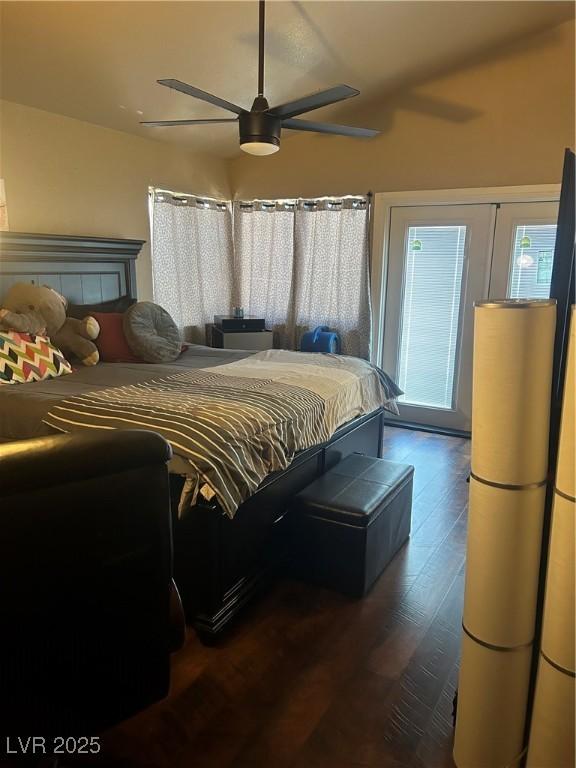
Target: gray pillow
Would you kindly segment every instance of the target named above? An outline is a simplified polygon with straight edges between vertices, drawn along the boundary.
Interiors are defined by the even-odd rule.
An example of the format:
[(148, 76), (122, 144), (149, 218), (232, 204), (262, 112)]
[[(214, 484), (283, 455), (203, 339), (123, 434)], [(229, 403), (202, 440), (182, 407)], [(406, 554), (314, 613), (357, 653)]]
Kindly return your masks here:
[(179, 330), (168, 312), (158, 305), (151, 302), (138, 302), (126, 310), (123, 320), (123, 327), (126, 339), (133, 353), (146, 362), (155, 363), (164, 363), (173, 361), (180, 355), (182, 346)]

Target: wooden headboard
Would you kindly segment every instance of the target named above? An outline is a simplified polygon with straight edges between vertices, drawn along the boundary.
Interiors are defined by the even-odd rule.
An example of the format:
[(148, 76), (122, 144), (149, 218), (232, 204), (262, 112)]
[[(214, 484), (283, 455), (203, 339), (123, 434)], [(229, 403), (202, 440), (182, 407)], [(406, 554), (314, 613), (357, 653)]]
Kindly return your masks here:
[(136, 299), (135, 261), (144, 242), (140, 240), (2, 232), (0, 236), (0, 301), (12, 284), (19, 282), (29, 282), (52, 287), (74, 304), (91, 304), (114, 299), (127, 294)]

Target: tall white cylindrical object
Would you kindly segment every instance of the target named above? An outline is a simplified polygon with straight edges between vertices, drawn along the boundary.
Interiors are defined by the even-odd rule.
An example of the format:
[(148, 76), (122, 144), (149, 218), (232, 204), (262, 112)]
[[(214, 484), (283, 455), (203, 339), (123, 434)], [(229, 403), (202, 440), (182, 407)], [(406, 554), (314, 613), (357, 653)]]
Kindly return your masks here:
[(575, 679), (576, 673), (575, 650), (575, 555), (576, 540), (575, 519), (575, 484), (574, 475), (575, 453), (575, 379), (576, 353), (574, 310), (572, 310), (560, 433), (547, 574), (540, 657), (531, 726), (527, 768), (572, 768), (575, 764)]
[[(499, 652), (483, 645), (464, 633), (462, 640), (461, 669), (458, 684), (457, 726), (454, 754), (456, 765), (471, 768), (517, 768), (514, 759), (520, 755), (524, 729), (532, 650), (530, 645), (508, 652)], [(502, 762), (502, 755), (509, 755), (513, 758), (507, 763)], [(502, 722), (506, 727), (494, 727)]]
[(575, 395), (576, 387), (576, 343), (575, 339), (576, 331), (576, 317), (575, 308), (572, 306), (565, 380), (561, 424), (559, 439), (556, 481), (556, 489), (561, 493), (573, 499), (575, 495), (575, 474), (576, 468), (575, 445), (576, 417)]
[(483, 480), (516, 487), (540, 483), (546, 479), (548, 467), (548, 439), (554, 336), (556, 316), (555, 301), (507, 301), (478, 304), (475, 311), (473, 393), (472, 416), (472, 471)]
[(552, 525), (546, 581), (546, 590), (542, 631), (541, 651), (559, 666), (574, 673), (575, 669), (575, 557), (574, 553), (575, 543), (575, 502), (555, 492), (552, 515)]
[(463, 639), (454, 752), (457, 768), (504, 768), (515, 766), (522, 755), (536, 609), (543, 515), (548, 464), (549, 419), (556, 310), (555, 301), (491, 301), (475, 306), (471, 473)]
[(475, 636), (490, 644), (505, 647), (523, 646), (532, 642), (534, 631), (539, 569), (534, 567), (540, 557), (543, 516), (546, 486), (514, 490), (498, 488), (479, 481), (472, 477), (470, 481), (467, 562), (463, 625)]
[(574, 737), (575, 704), (574, 697), (574, 679), (564, 674), (549, 663), (547, 659), (540, 656), (530, 735), (530, 742), (526, 767), (531, 768), (573, 768), (575, 764)]

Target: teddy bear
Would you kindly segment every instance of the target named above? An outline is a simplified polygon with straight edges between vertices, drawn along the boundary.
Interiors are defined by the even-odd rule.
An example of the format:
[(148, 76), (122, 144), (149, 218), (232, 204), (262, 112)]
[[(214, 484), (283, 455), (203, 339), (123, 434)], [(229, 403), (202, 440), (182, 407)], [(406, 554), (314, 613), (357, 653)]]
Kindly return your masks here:
[(38, 335), (47, 335), (66, 357), (73, 355), (80, 359), (84, 365), (91, 366), (97, 364), (99, 360), (98, 349), (93, 342), (98, 336), (100, 329), (98, 322), (94, 317), (88, 316), (81, 320), (66, 317), (67, 300), (56, 291), (48, 286), (40, 286), (30, 283), (16, 283), (9, 290), (2, 303), (0, 310), (0, 328)]

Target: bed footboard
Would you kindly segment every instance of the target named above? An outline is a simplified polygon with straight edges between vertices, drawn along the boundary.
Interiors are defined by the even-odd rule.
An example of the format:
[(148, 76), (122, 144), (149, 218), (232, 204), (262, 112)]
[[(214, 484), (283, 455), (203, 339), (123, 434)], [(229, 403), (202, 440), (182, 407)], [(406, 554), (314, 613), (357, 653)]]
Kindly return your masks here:
[(172, 477), (174, 528), (174, 556), (175, 578), (181, 593), (188, 623), (194, 626), (203, 641), (212, 643), (248, 601), (271, 581), (282, 562), (286, 562), (290, 554), (286, 512), (290, 499), (311, 482), (352, 452), (381, 457), (385, 411), (381, 409), (359, 418), (341, 428), (330, 441), (300, 453), (285, 471), (273, 474), (264, 481), (257, 492), (239, 508), (233, 520), (224, 515), (217, 504), (197, 504), (180, 520), (175, 515), (182, 483), (181, 477)]

